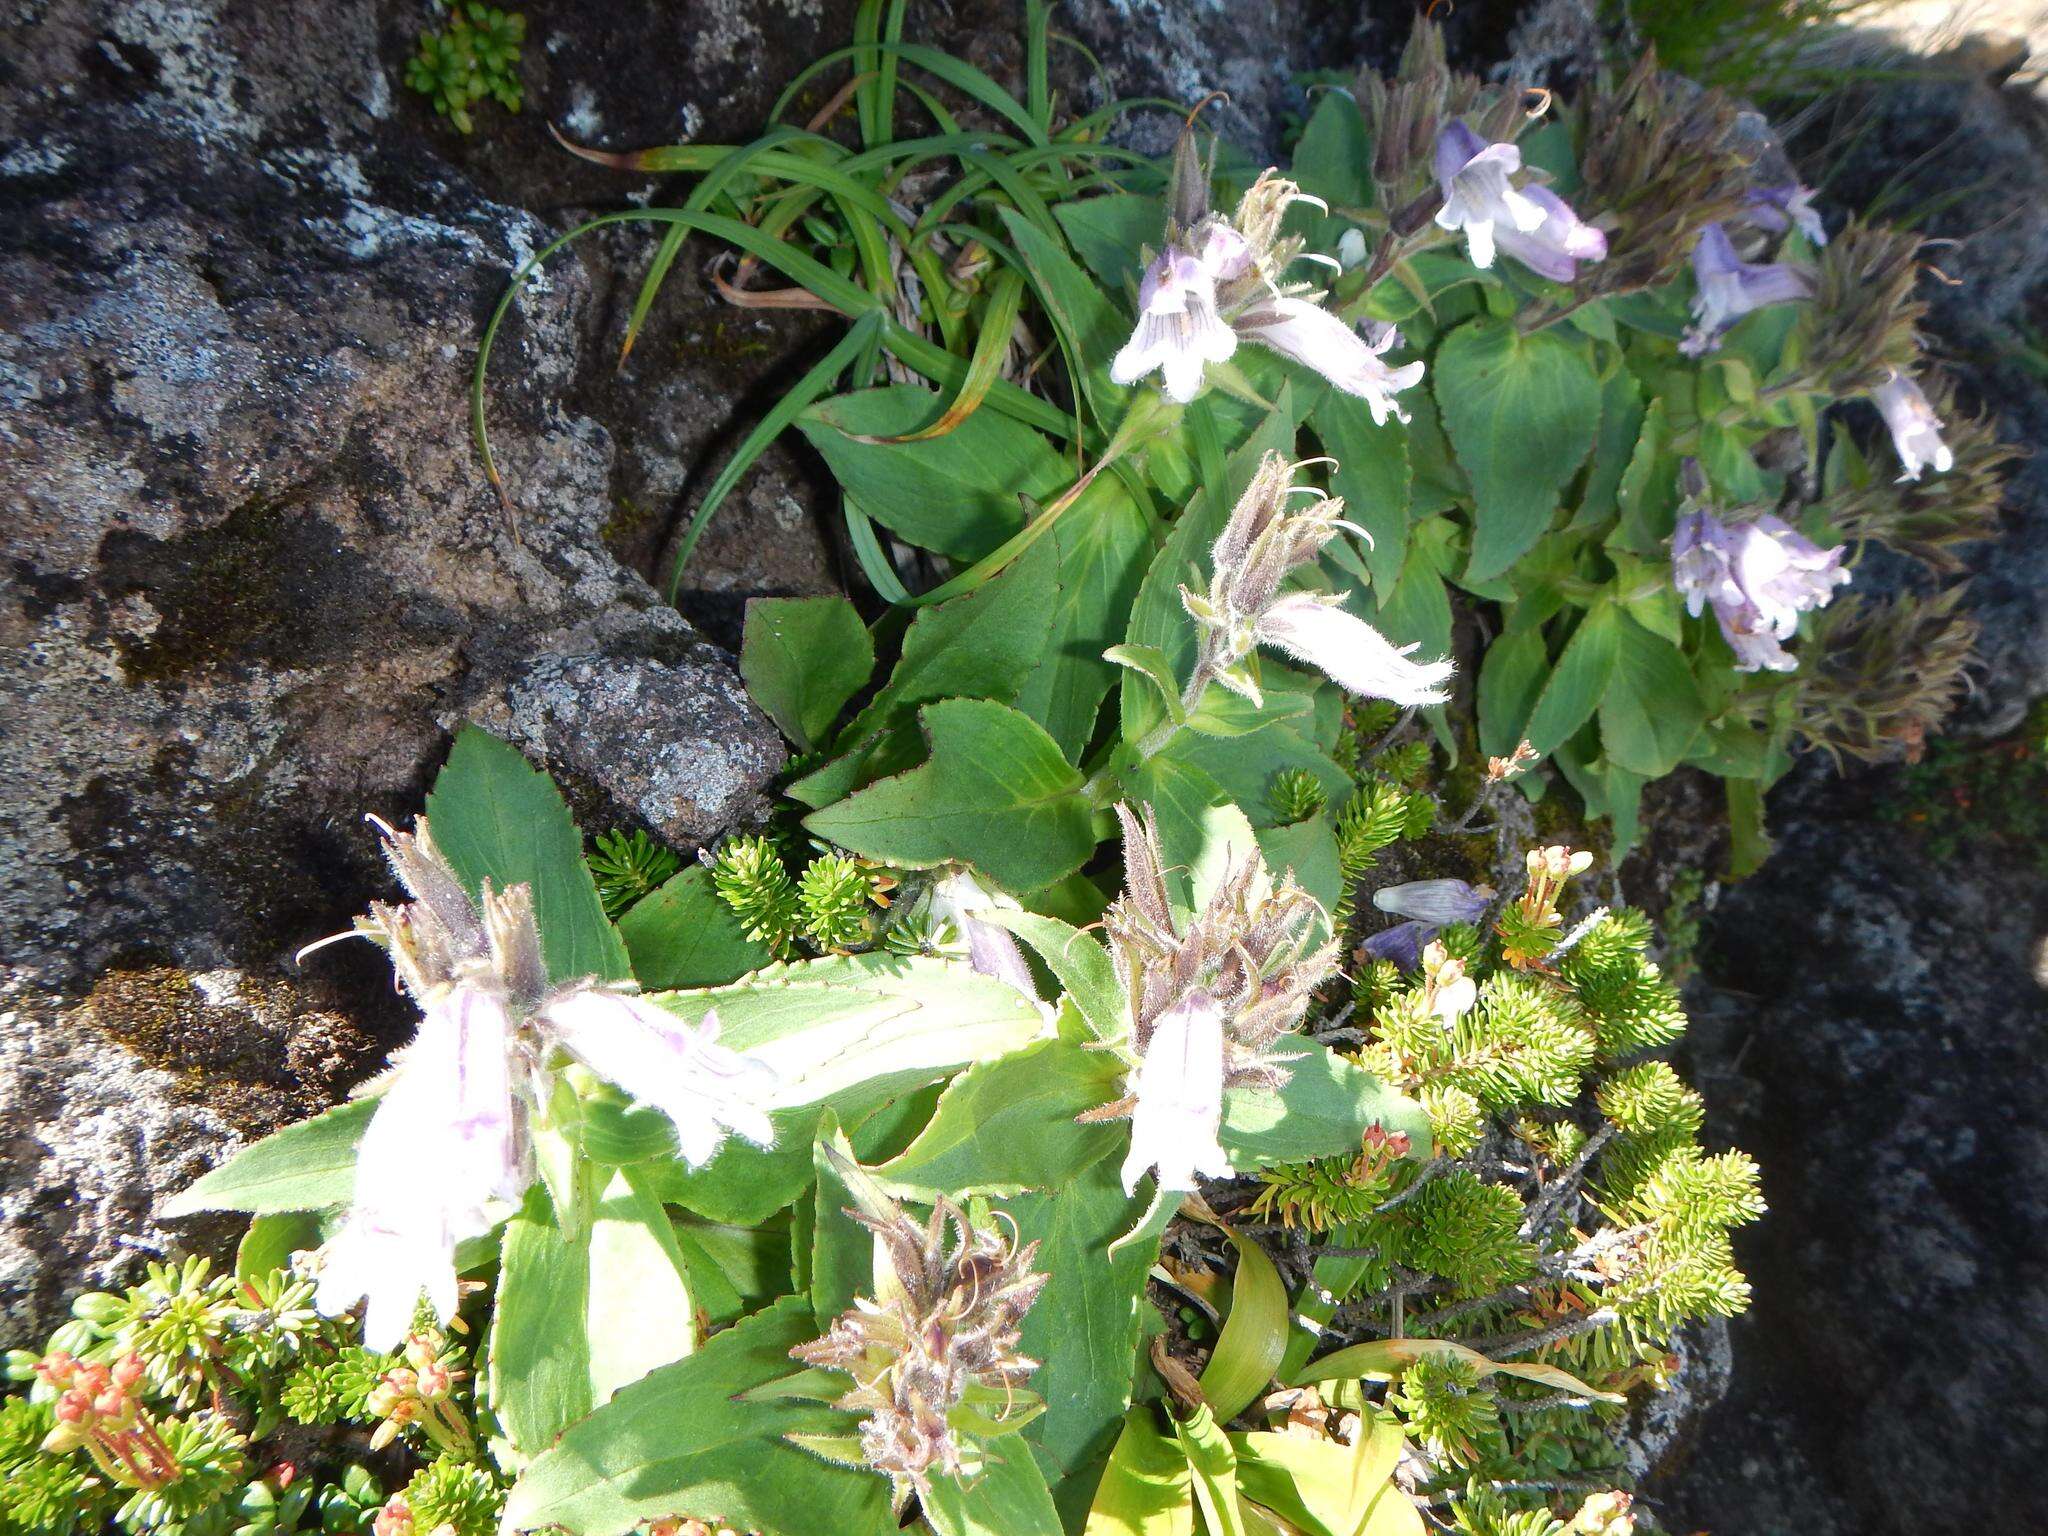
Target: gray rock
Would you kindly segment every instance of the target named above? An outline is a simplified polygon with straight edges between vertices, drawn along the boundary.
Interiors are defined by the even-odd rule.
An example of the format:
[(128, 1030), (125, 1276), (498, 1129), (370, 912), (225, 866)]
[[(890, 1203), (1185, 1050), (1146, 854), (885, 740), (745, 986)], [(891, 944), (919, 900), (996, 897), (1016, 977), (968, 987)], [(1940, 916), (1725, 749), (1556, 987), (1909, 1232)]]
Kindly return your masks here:
[(2048, 1442), (2048, 1403), (2037, 1386), (2037, 1363), (2048, 1348), (2048, 1194), (2048, 1073), (2038, 1049), (2048, 1010), (2034, 967), (2048, 912), (2048, 881), (2023, 859), (1984, 852), (1945, 868), (1917, 859), (1891, 828), (1869, 826), (1817, 778), (1780, 810), (1781, 846), (1762, 874), (1724, 894), (1704, 964), (1717, 989), (1694, 996), (1693, 1072), (1711, 1106), (1710, 1130), (1757, 1155), (1772, 1213), (1736, 1238), (1755, 1291), (1752, 1311), (1733, 1323), (1734, 1391), (1693, 1435), (1691, 1455), (1652, 1485), (1668, 1528), (1813, 1535), (1922, 1532), (1934, 1525), (2037, 1529), (2048, 1517), (2037, 1447)]
[[(559, 264), (528, 290), (509, 329), (491, 415), (512, 504), (501, 509), (468, 442), (464, 395), (478, 318), (548, 230), (530, 215), (490, 203), (417, 154), (247, 141), (225, 149), (198, 128), (183, 137), (163, 108), (65, 107), (28, 127), (0, 185), (0, 290), (4, 297), (0, 496), (7, 506), (0, 703), (11, 723), (0, 749), (0, 940), (19, 961), (74, 983), (134, 950), (195, 966), (268, 962), (340, 922), (370, 888), (372, 843), (352, 830), (363, 810), (408, 815), (457, 722), (484, 709), (545, 655), (672, 661), (694, 644), (690, 629), (605, 548), (614, 452), (604, 429), (556, 403), (577, 369), (579, 320), (591, 293), (575, 262)], [(744, 808), (779, 758), (725, 663), (699, 647), (689, 669), (644, 696), (646, 733), (683, 742), (711, 718), (698, 769), (722, 788), (702, 803)]]
[(509, 734), (535, 755), (571, 770), (574, 779), (602, 791), (618, 819), (643, 821), (670, 844), (699, 846), (736, 822), (762, 819), (768, 810), (759, 788), (784, 760), (783, 742), (752, 706), (737, 678), (719, 654), (699, 646), (697, 654), (671, 665), (641, 658), (586, 655), (541, 658), (513, 686), (508, 696)]
[(195, 974), (166, 967), (111, 972), (78, 1007), (61, 1007), (17, 972), (0, 978), (0, 1288), (0, 1347), (38, 1346), (80, 1290), (131, 1284), (144, 1259), (192, 1243), (222, 1247), (239, 1223), (219, 1218), (165, 1228), (154, 1208), (242, 1144), (328, 1103), (381, 1053), (375, 1040), (344, 1017), (312, 1006), (294, 986), (225, 970)]

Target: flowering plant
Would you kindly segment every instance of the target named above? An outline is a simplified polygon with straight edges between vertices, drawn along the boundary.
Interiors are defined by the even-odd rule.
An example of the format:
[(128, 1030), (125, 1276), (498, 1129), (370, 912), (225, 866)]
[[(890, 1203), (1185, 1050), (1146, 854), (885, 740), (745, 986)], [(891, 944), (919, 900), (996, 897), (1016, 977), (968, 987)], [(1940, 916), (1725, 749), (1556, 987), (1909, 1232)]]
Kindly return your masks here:
[[(1167, 168), (1104, 146), (1105, 117), (1055, 121), (1044, 5), (1028, 8), (1026, 96), (867, 25), (848, 57), (861, 149), (785, 124), (742, 150), (686, 144), (606, 161), (710, 173), (680, 208), (607, 215), (666, 225), (636, 326), (689, 232), (729, 240), (748, 259), (718, 281), (732, 302), (822, 305), (852, 323), (706, 494), (678, 558), (763, 444), (793, 423), (831, 466), (873, 605), (831, 596), (750, 604), (739, 663), (750, 693), (798, 752), (769, 823), (684, 862), (617, 835), (587, 858), (560, 794), (509, 746), (465, 730), (412, 831), (380, 828), (405, 901), (374, 904), (355, 931), (383, 947), (419, 1016), (414, 1038), (355, 1100), (245, 1150), (173, 1202), (173, 1212), (244, 1211), (269, 1265), (253, 1323), (209, 1287), (18, 1364), (34, 1385), (0, 1452), (37, 1468), (38, 1532), (82, 1489), (134, 1530), (212, 1536), (252, 1442), (227, 1409), (370, 1427), (371, 1449), (433, 1455), (401, 1497), (338, 1502), (334, 1530), (531, 1530), (1052, 1536), (1142, 1530), (1418, 1531), (1627, 1533), (1613, 1405), (1664, 1378), (1674, 1328), (1744, 1304), (1727, 1232), (1760, 1212), (1748, 1160), (1699, 1147), (1700, 1103), (1654, 1055), (1684, 1024), (1640, 921), (1580, 898), (1593, 850), (1497, 848), (1478, 811), (1559, 772), (1625, 849), (1644, 784), (1685, 764), (1729, 778), (1746, 831), (1797, 741), (1868, 755), (1909, 745), (1938, 719), (1968, 647), (1951, 605), (1857, 609), (1840, 593), (1865, 545), (1886, 544), (1940, 573), (1987, 519), (1999, 453), (1917, 360), (1913, 241), (1855, 223), (1831, 238), (1797, 185), (1757, 185), (1718, 97), (1681, 95), (1647, 64), (1566, 108), (1452, 73), (1426, 20), (1397, 73), (1321, 99), (1284, 174), (1218, 175), (1190, 126)], [(920, 84), (931, 134), (898, 135), (897, 88), (913, 65), (995, 120), (969, 132)], [(1477, 737), (1478, 789), (1454, 815), (1444, 768)], [(1410, 880), (1367, 879), (1402, 840), (1423, 844)]]

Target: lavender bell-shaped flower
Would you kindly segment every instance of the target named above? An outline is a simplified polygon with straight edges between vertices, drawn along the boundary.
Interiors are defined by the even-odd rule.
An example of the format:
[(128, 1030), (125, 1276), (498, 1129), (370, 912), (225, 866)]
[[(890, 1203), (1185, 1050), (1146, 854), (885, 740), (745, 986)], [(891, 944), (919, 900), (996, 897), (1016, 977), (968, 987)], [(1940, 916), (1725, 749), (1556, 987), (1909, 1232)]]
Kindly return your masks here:
[(1843, 547), (1824, 550), (1773, 515), (1731, 527), (1702, 508), (1681, 515), (1673, 540), (1673, 582), (1695, 618), (1710, 604), (1742, 671), (1791, 671), (1797, 660), (1779, 643), (1795, 634), (1800, 614), (1826, 606), (1836, 588), (1852, 579), (1842, 565)]
[(1373, 904), (1381, 911), (1441, 926), (1476, 922), (1484, 915), (1494, 896), (1492, 889), (1452, 878), (1438, 878), (1380, 888), (1373, 894)]
[(1007, 930), (977, 915), (1000, 905), (1015, 906), (986, 889), (966, 870), (956, 870), (943, 877), (932, 887), (929, 911), (933, 918), (952, 923), (967, 947), (970, 966), (977, 972), (1005, 982), (1043, 1009), (1030, 968), (1015, 937)]
[(1796, 226), (1815, 246), (1826, 246), (1828, 237), (1819, 212), (1812, 202), (1814, 192), (1795, 180), (1781, 184), (1756, 188), (1745, 195), (1744, 216), (1753, 227), (1776, 235)]
[(1542, 186), (1530, 186), (1522, 194), (1545, 212), (1543, 222), (1531, 232), (1512, 225), (1501, 226), (1494, 234), (1500, 250), (1542, 276), (1560, 284), (1573, 281), (1579, 264), (1601, 261), (1607, 255), (1607, 236), (1599, 229), (1582, 221), (1564, 201)]
[(720, 1025), (715, 1010), (694, 1027), (640, 996), (592, 986), (573, 989), (546, 1003), (541, 1016), (558, 1041), (595, 1073), (660, 1111), (674, 1125), (680, 1154), (688, 1167), (700, 1166), (717, 1153), (727, 1130), (758, 1146), (772, 1145), (775, 1130), (761, 1102), (777, 1081), (772, 1068), (716, 1043)]
[(1371, 935), (1361, 942), (1360, 951), (1368, 959), (1389, 961), (1404, 973), (1415, 971), (1422, 962), (1423, 947), (1435, 939), (1439, 931), (1435, 924), (1419, 920), (1408, 920)]
[(367, 1298), (364, 1340), (371, 1349), (393, 1349), (409, 1330), (422, 1292), (441, 1318), (453, 1316), (457, 1305), (456, 1245), (491, 1230), (491, 1202), (519, 1200), (529, 1180), (516, 1144), (515, 1108), (507, 1062), (509, 1023), (503, 1000), (478, 987), (451, 987), (426, 1009), (414, 1042), (404, 1050), (358, 1148), (353, 1202), (347, 1220), (326, 1247), (316, 1294), (317, 1308), (334, 1315)]
[(1392, 397), (1421, 380), (1421, 362), (1390, 368), (1381, 356), (1398, 338), (1390, 334), (1368, 342), (1341, 318), (1318, 307), (1305, 284), (1282, 285), (1282, 274), (1301, 253), (1301, 240), (1280, 233), (1285, 212), (1295, 202), (1323, 205), (1290, 182), (1266, 172), (1246, 193), (1230, 220), (1208, 211), (1208, 179), (1185, 136), (1175, 158), (1173, 210), (1162, 250), (1148, 262), (1140, 284), (1138, 326), (1110, 365), (1112, 381), (1131, 386), (1157, 370), (1167, 399), (1184, 404), (1199, 394), (1208, 365), (1230, 361), (1242, 339), (1255, 342), (1316, 371), (1340, 389), (1367, 400), (1378, 422), (1400, 412)]
[(1533, 234), (1545, 224), (1549, 212), (1528, 193), (1512, 186), (1510, 176), (1521, 169), (1521, 154), (1514, 144), (1487, 142), (1460, 120), (1453, 120), (1440, 129), (1435, 148), (1435, 173), (1445, 199), (1434, 220), (1443, 229), (1464, 233), (1471, 262), (1482, 269), (1491, 267), (1494, 260), (1497, 230)]
[(1697, 291), (1691, 307), (1696, 321), (1679, 346), (1687, 356), (1699, 356), (1718, 347), (1721, 335), (1739, 319), (1757, 309), (1774, 304), (1810, 298), (1814, 289), (1810, 277), (1795, 268), (1775, 263), (1748, 263), (1741, 260), (1722, 225), (1713, 222), (1704, 227), (1693, 250), (1692, 261)]
[(1213, 223), (1200, 235), (1193, 251), (1169, 246), (1148, 265), (1141, 280), (1138, 325), (1132, 337), (1111, 362), (1110, 375), (1115, 383), (1130, 386), (1156, 370), (1161, 372), (1165, 395), (1177, 403), (1187, 403), (1199, 392), (1207, 364), (1228, 361), (1234, 354), (1239, 337), (1218, 313), (1217, 283), (1242, 275), (1251, 261), (1250, 248), (1242, 236), (1225, 224)]
[(1871, 399), (1884, 418), (1904, 471), (1898, 478), (1904, 481), (1917, 481), (1926, 467), (1943, 473), (1953, 468), (1954, 455), (1939, 433), (1942, 423), (1923, 393), (1911, 378), (1895, 371), (1871, 392)]
[(1335, 596), (1296, 592), (1279, 597), (1259, 615), (1255, 628), (1256, 638), (1317, 668), (1348, 691), (1361, 696), (1382, 698), (1409, 708), (1445, 703), (1454, 666), (1448, 659), (1420, 663), (1409, 659), (1420, 643), (1396, 646), (1368, 623), (1345, 610)]

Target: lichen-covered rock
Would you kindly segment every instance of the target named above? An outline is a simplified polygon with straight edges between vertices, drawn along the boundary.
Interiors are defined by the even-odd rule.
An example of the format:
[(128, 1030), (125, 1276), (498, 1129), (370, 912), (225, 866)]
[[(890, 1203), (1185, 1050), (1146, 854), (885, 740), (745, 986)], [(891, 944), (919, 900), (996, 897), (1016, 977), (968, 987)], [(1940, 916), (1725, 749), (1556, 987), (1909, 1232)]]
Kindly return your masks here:
[[(491, 411), (513, 504), (500, 507), (468, 442), (464, 393), (478, 319), (547, 229), (528, 214), (485, 202), (423, 157), (372, 149), (221, 147), (125, 105), (97, 104), (36, 121), (0, 183), (0, 349), (4, 594), (0, 601), (0, 708), (11, 722), (0, 745), (0, 940), (18, 960), (73, 982), (136, 949), (191, 966), (272, 961), (356, 907), (373, 877), (372, 843), (347, 831), (366, 808), (398, 817), (412, 809), (456, 722), (485, 708), (544, 655), (645, 660), (689, 649), (689, 628), (604, 547), (613, 453), (606, 432), (554, 403), (577, 365), (576, 323), (589, 291), (573, 260), (553, 268), (522, 302)], [(694, 759), (715, 789), (702, 802), (742, 810), (779, 759), (721, 659), (702, 649), (673, 686), (643, 694), (646, 732), (686, 743), (705, 718), (688, 686), (702, 686), (719, 726)]]
[(507, 694), (507, 735), (535, 755), (560, 766), (573, 799), (584, 785), (597, 793), (580, 818), (586, 824), (641, 821), (673, 845), (699, 846), (735, 822), (760, 819), (768, 810), (759, 787), (780, 765), (784, 752), (780, 739), (748, 701), (743, 687), (721, 655), (702, 645), (673, 662), (607, 655), (544, 656), (518, 679)]
[(59, 1006), (17, 972), (0, 979), (0, 1254), (0, 1346), (35, 1345), (64, 1314), (71, 1294), (132, 1279), (142, 1260), (195, 1239), (221, 1241), (240, 1223), (230, 1219), (188, 1223), (168, 1232), (155, 1219), (155, 1206), (245, 1142), (328, 1104), (382, 1056), (377, 1041), (342, 1015), (314, 1006), (292, 985), (226, 970), (198, 973), (155, 967), (111, 972), (76, 1007)]

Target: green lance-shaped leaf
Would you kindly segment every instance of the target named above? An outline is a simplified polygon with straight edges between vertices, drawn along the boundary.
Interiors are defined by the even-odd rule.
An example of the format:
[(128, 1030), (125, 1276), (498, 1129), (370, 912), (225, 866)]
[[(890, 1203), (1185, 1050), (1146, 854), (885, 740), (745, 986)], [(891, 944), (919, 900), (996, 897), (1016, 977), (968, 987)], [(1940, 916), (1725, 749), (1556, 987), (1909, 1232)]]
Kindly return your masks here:
[(1226, 1226), (1225, 1231), (1237, 1252), (1238, 1264), (1232, 1290), (1230, 1310), (1221, 1335), (1200, 1380), (1201, 1391), (1219, 1420), (1227, 1422), (1245, 1409), (1273, 1379), (1286, 1349), (1289, 1319), (1286, 1287), (1272, 1261), (1258, 1245)]
[(1369, 1409), (1362, 1417), (1356, 1441), (1350, 1446), (1296, 1435), (1262, 1432), (1233, 1434), (1229, 1437), (1236, 1454), (1239, 1492), (1247, 1500), (1273, 1512), (1310, 1536), (1419, 1536), (1425, 1527), (1415, 1504), (1391, 1476), (1404, 1442), (1402, 1431), (1390, 1415)]
[(861, 1175), (862, 1187), (856, 1191), (849, 1178), (861, 1172), (834, 1114), (828, 1110), (820, 1121), (813, 1147), (814, 1190), (808, 1291), (821, 1333), (853, 1305), (856, 1295), (874, 1293), (874, 1238), (870, 1231), (849, 1213), (866, 1205), (860, 1195), (872, 1189), (872, 1181)]
[(840, 396), (814, 406), (798, 422), (806, 436), (827, 461), (840, 485), (863, 511), (911, 543), (957, 559), (971, 561), (989, 553), (1022, 528), (1025, 516), (1019, 497), (1048, 502), (1073, 478), (1071, 468), (1043, 434), (995, 411), (976, 411), (944, 435), (907, 442), (877, 441), (916, 432), (944, 411), (944, 401), (927, 390), (905, 384)]
[(1247, 1536), (1246, 1520), (1239, 1501), (1235, 1450), (1211, 1409), (1204, 1404), (1189, 1419), (1175, 1420), (1175, 1435), (1192, 1471), (1192, 1487), (1208, 1536)]
[(1192, 1490), (1192, 1467), (1177, 1442), (1160, 1431), (1151, 1407), (1136, 1407), (1129, 1412), (1088, 1510), (1083, 1536), (1193, 1536), (1195, 1512)]
[(1345, 517), (1365, 529), (1368, 537), (1361, 554), (1342, 536), (1326, 552), (1337, 564), (1357, 564), (1367, 576), (1374, 599), (1383, 604), (1401, 576), (1408, 545), (1412, 497), (1406, 429), (1395, 419), (1376, 425), (1364, 400), (1335, 390), (1320, 400), (1310, 421), (1326, 452), (1339, 462), (1330, 472), (1330, 490), (1345, 501)]
[(852, 603), (837, 595), (805, 598), (756, 598), (747, 604), (740, 661), (741, 674), (752, 697), (803, 752), (819, 747), (843, 706), (868, 681), (874, 665), (874, 644)]
[(1482, 1374), (1506, 1374), (1592, 1400), (1617, 1403), (1626, 1401), (1623, 1395), (1596, 1390), (1558, 1366), (1516, 1361), (1497, 1362), (1457, 1342), (1443, 1339), (1417, 1338), (1376, 1340), (1350, 1346), (1312, 1362), (1296, 1375), (1294, 1385), (1336, 1380), (1370, 1379), (1389, 1380), (1398, 1376), (1417, 1360), (1429, 1356), (1462, 1360)]
[(1060, 1040), (1038, 1042), (1006, 1058), (973, 1066), (948, 1086), (929, 1125), (903, 1154), (873, 1171), (877, 1182), (899, 1196), (927, 1202), (937, 1196), (999, 1195), (1059, 1187), (1123, 1145), (1125, 1128), (1112, 1124), (1076, 1124), (1076, 1116), (1118, 1097), (1123, 1067), (1114, 1055)]
[(558, 789), (514, 748), (473, 727), (462, 730), (426, 804), (436, 843), (474, 897), (486, 878), (499, 890), (521, 882), (530, 886), (549, 976), (559, 982), (590, 976), (614, 981), (631, 975), (625, 947), (606, 918), (593, 879), (582, 857), (582, 838)]
[[(778, 1074), (771, 1107), (777, 1142), (765, 1150), (730, 1138), (713, 1161), (694, 1172), (667, 1161), (652, 1164), (663, 1197), (716, 1221), (751, 1224), (792, 1201), (811, 1182), (811, 1142), (823, 1107), (835, 1110), (856, 1148), (866, 1155), (863, 1121), (917, 1089), (979, 1061), (1002, 1057), (1040, 1036), (1046, 1026), (1038, 1011), (1013, 988), (955, 961), (877, 953), (766, 967), (733, 986), (659, 995), (661, 1005), (694, 1022), (715, 1008), (722, 1023), (721, 1042), (762, 1059)], [(641, 1121), (650, 1135), (663, 1135), (655, 1116)], [(648, 1153), (665, 1156), (666, 1143)]]
[(897, 748), (919, 706), (938, 699), (977, 698), (1013, 702), (1042, 659), (1049, 644), (1045, 616), (1056, 600), (1058, 552), (1053, 542), (1041, 539), (998, 575), (974, 591), (918, 611), (905, 634), (901, 655), (887, 683), (837, 738), (842, 757), (789, 786), (792, 797), (812, 806), (825, 806), (879, 773), (868, 765), (872, 756), (913, 760)]
[(489, 1385), (492, 1407), (514, 1449), (531, 1456), (548, 1446), (563, 1429), (651, 1370), (689, 1355), (696, 1341), (685, 1260), (665, 1210), (625, 1172), (615, 1172), (597, 1201), (586, 1232), (568, 1236), (557, 1226), (544, 1191), (537, 1187), (506, 1228), (490, 1342)]
[(1123, 634), (1151, 549), (1147, 518), (1124, 485), (1112, 475), (1098, 477), (1058, 519), (1045, 539), (1056, 551), (1058, 593), (1051, 609), (1036, 620), (1047, 636), (1042, 658), (1015, 698), (1018, 709), (1043, 725), (1071, 762), (1078, 761), (1091, 738), (1101, 703), (1116, 677), (1116, 666), (1102, 654)]
[(883, 1536), (894, 1529), (886, 1480), (864, 1470), (835, 1466), (789, 1442), (788, 1435), (840, 1436), (852, 1423), (844, 1414), (803, 1398), (743, 1395), (793, 1374), (788, 1351), (816, 1336), (816, 1322), (806, 1298), (792, 1295), (709, 1340), (691, 1356), (649, 1374), (568, 1430), (525, 1471), (508, 1498), (502, 1527), (509, 1533), (557, 1525), (580, 1536), (612, 1536), (651, 1518), (697, 1515), (770, 1536), (813, 1536), (825, 1530), (850, 1536)]
[(1628, 622), (1611, 601), (1597, 602), (1576, 628), (1542, 687), (1522, 732), (1539, 755), (1548, 756), (1569, 738), (1596, 712), (1612, 678), (1622, 643), (1622, 625)]
[(985, 701), (949, 700), (927, 706), (920, 717), (932, 752), (927, 763), (871, 786), (806, 818), (805, 828), (853, 852), (903, 867), (926, 868), (951, 860), (967, 862), (1007, 889), (1029, 891), (1053, 883), (1078, 868), (1095, 848), (1090, 809), (1081, 792), (1082, 779), (1043, 729), (1008, 706)]
[(1562, 487), (1591, 451), (1601, 419), (1600, 386), (1580, 347), (1547, 330), (1525, 335), (1511, 321), (1486, 315), (1454, 329), (1439, 347), (1432, 372), (1434, 393), (1445, 429), (1472, 484), (1475, 502), (1473, 549), (1467, 578), (1478, 582), (1500, 575), (1538, 541), (1558, 508)]
[(1692, 749), (1705, 722), (1706, 710), (1689, 664), (1676, 647), (1626, 616), (1618, 619), (1618, 648), (1614, 668), (1599, 708), (1602, 743), (1609, 763), (1646, 778), (1656, 778), (1672, 771)]
[(1105, 196), (1058, 202), (1053, 214), (1081, 260), (1111, 293), (1134, 291), (1141, 278), (1140, 248), (1157, 243), (1165, 221), (1164, 205), (1159, 197), (1135, 193), (1115, 193)]
[(174, 1218), (205, 1211), (230, 1210), (259, 1214), (320, 1210), (347, 1205), (353, 1193), (356, 1147), (377, 1105), (374, 1097), (347, 1102), (253, 1144), (162, 1205), (162, 1215)]
[[(1021, 1352), (1041, 1363), (1032, 1383), (1047, 1408), (1024, 1432), (1057, 1468), (1053, 1481), (1063, 1507), (1076, 1495), (1082, 1499), (1110, 1450), (1130, 1400), (1138, 1359), (1141, 1305), (1146, 1274), (1157, 1256), (1159, 1238), (1177, 1205), (1167, 1200), (1153, 1211), (1144, 1197), (1127, 1197), (1120, 1184), (1117, 1157), (1105, 1157), (1056, 1190), (1020, 1194), (1001, 1206), (1018, 1225), (1020, 1243), (1040, 1243), (1034, 1268), (1050, 1277), (1022, 1326)], [(1145, 1228), (1110, 1254), (1109, 1248), (1150, 1217)]]

